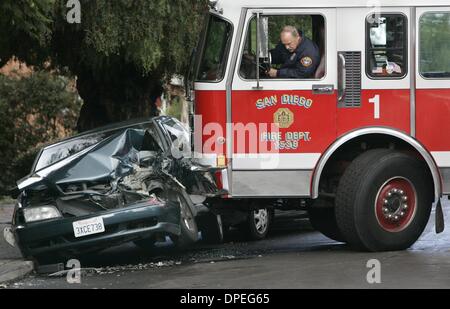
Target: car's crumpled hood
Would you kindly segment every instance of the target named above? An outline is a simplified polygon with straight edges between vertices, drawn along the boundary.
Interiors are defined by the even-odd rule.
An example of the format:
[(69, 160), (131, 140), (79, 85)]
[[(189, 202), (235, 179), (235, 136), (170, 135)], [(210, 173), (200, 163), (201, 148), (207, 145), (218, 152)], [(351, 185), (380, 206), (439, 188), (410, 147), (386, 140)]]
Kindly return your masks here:
[[(44, 180), (47, 183), (57, 184), (87, 181), (94, 181), (120, 178), (130, 173), (133, 168), (132, 163), (138, 163), (139, 157), (139, 153), (142, 149), (144, 137), (151, 138), (149, 132), (142, 129), (127, 129), (120, 134), (108, 137), (102, 141), (87, 148), (54, 164), (49, 166), (22, 180), (18, 184), (18, 189), (23, 190), (31, 187)], [(160, 148), (153, 151), (163, 152)]]
[(215, 196), (227, 193), (218, 189), (213, 175), (214, 171), (207, 167), (196, 164), (189, 158), (175, 159), (169, 151), (164, 151), (155, 127), (151, 129), (135, 128), (127, 128), (98, 142), (81, 151), (38, 171), (29, 177), (21, 181), (18, 186), (19, 190), (30, 193), (29, 197), (37, 203), (56, 205), (64, 213), (71, 215), (80, 215), (108, 209), (121, 208), (135, 202), (148, 199), (155, 195), (165, 200), (170, 199), (174, 191), (186, 194), (209, 196)]
[(122, 177), (130, 173), (133, 169), (132, 163), (138, 164), (138, 155), (142, 147), (142, 142), (145, 132), (142, 130), (128, 129), (121, 134), (108, 138), (95, 146), (84, 154), (60, 168), (47, 175), (48, 179), (57, 184), (62, 183), (85, 181), (94, 181), (101, 180), (106, 178), (115, 179)]

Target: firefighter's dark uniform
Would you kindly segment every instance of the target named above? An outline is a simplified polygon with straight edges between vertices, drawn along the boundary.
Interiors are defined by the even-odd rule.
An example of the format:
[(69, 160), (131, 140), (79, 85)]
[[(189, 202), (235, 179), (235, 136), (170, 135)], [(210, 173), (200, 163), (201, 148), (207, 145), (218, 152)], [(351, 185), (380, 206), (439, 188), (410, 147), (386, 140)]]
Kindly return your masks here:
[(272, 60), (272, 64), (280, 64), (281, 66), (277, 73), (277, 78), (309, 78), (313, 77), (316, 70), (320, 63), (320, 54), (319, 49), (315, 43), (306, 37), (302, 37), (302, 41), (294, 52), (290, 53), (281, 42), (277, 45), (275, 49), (271, 50)]

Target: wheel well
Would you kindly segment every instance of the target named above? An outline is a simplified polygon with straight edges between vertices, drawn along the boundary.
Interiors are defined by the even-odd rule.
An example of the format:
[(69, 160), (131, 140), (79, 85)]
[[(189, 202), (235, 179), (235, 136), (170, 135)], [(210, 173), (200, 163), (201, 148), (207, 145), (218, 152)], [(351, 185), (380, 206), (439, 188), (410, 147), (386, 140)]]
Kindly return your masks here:
[[(319, 196), (324, 197), (334, 197), (341, 177), (347, 168), (356, 157), (369, 150), (374, 149), (389, 149), (401, 151), (417, 157), (419, 159), (426, 163), (426, 161), (416, 148), (407, 142), (397, 137), (383, 134), (369, 134), (367, 135), (359, 136), (343, 144), (334, 152), (325, 165), (321, 175), (320, 174), (319, 191)], [(428, 165), (426, 164), (426, 168), (429, 179), (433, 186), (433, 192), (435, 192), (433, 176)]]

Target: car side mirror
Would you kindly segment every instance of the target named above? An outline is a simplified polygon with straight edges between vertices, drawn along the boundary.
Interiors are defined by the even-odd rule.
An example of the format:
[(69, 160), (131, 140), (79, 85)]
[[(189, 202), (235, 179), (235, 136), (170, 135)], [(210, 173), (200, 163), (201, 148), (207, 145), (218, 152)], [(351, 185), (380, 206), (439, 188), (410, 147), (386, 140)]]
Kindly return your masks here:
[[(262, 65), (261, 60), (268, 59), (270, 54), (268, 45), (269, 45), (268, 17), (264, 17), (261, 12), (256, 12), (257, 30), (257, 43), (256, 45), (257, 49), (256, 69), (256, 73), (257, 85), (251, 89), (261, 90), (262, 88), (260, 84), (260, 72)], [(265, 71), (265, 68), (262, 69)]]
[(269, 58), (270, 53), (269, 52), (269, 21), (268, 17), (263, 17), (261, 16), (258, 21), (258, 33), (259, 37), (257, 41), (258, 41), (259, 58), (263, 58), (265, 59)]

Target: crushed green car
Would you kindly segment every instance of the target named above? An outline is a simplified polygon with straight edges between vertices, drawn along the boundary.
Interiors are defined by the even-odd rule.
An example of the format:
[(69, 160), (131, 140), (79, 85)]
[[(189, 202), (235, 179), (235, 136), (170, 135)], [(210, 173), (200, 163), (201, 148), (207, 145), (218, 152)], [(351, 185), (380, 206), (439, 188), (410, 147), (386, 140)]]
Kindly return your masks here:
[(196, 164), (190, 157), (190, 134), (177, 119), (166, 117), (158, 117), (152, 119), (118, 124), (88, 132), (43, 148), (38, 155), (29, 176), (18, 182), (17, 193), (18, 197), (11, 228), (7, 230), (8, 238), (17, 244), (25, 258), (31, 258), (42, 264), (64, 258), (70, 258), (81, 254), (100, 250), (131, 241), (143, 247), (151, 247), (158, 238), (169, 236), (177, 246), (184, 247), (198, 240), (198, 230), (195, 218), (198, 214), (209, 211), (200, 201), (194, 203), (192, 197), (197, 194), (213, 196), (223, 194), (217, 187), (213, 176), (215, 171), (206, 166)]

